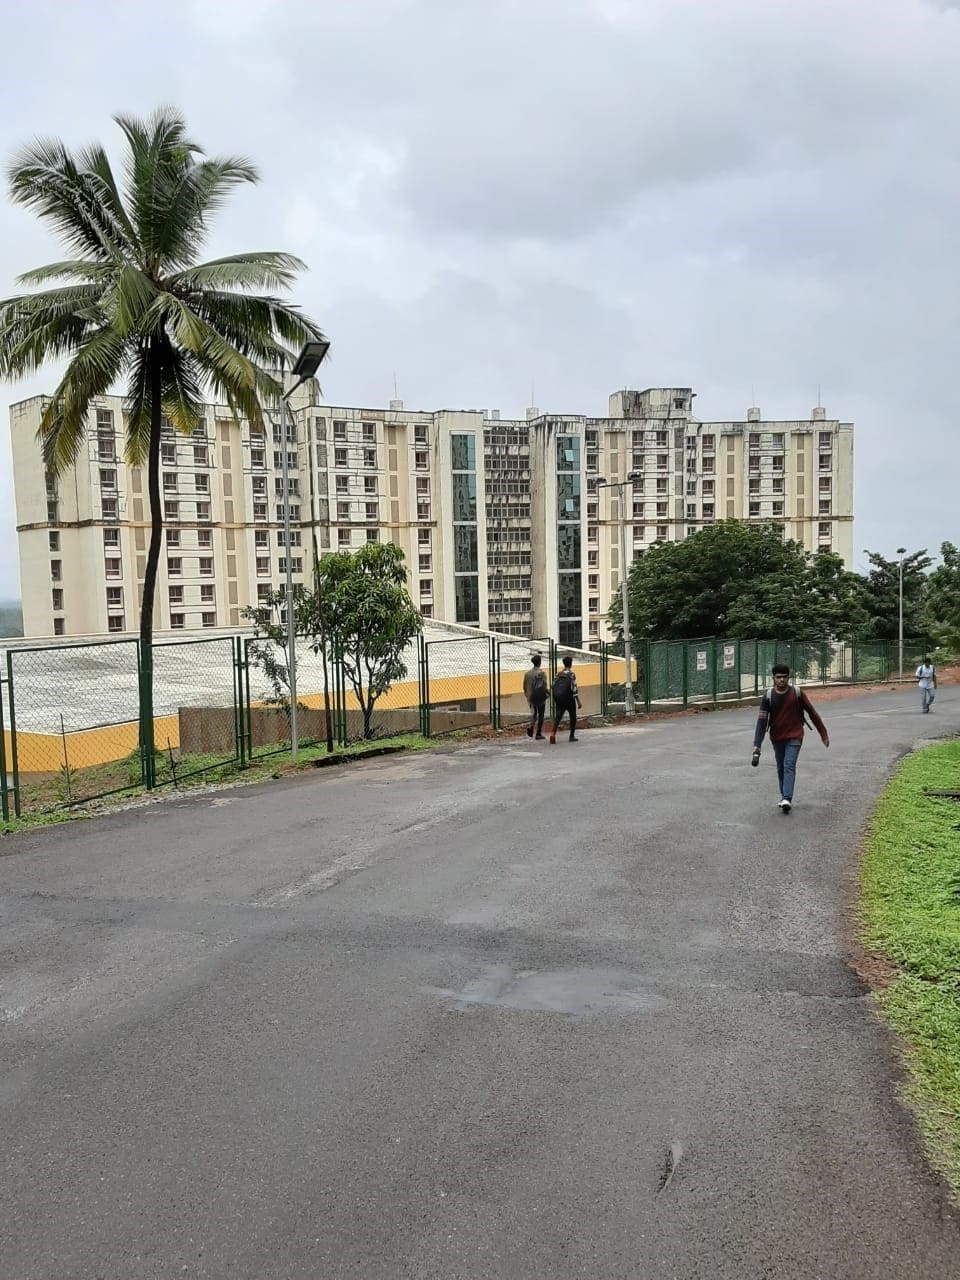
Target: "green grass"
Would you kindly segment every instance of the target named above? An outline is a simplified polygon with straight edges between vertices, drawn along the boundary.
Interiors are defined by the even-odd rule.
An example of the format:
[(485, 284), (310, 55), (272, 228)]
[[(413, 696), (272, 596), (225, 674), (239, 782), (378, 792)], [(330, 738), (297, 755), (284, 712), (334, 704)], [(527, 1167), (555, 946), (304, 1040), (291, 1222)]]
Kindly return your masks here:
[(924, 796), (924, 788), (960, 790), (960, 741), (925, 748), (908, 756), (884, 792), (871, 823), (862, 870), (861, 939), (868, 950), (885, 956), (893, 963), (893, 980), (877, 993), (881, 1013), (903, 1039), (910, 1080), (909, 1094), (919, 1116), (933, 1161), (960, 1195), (960, 834), (960, 801)]

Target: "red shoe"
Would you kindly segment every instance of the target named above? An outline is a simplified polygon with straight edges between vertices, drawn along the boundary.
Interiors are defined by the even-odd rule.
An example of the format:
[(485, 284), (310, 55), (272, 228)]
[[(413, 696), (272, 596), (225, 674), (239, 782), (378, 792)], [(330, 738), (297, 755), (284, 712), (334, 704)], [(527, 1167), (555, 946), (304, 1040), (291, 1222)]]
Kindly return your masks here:
[(551, 745), (556, 745), (556, 736), (554, 732), (549, 735), (549, 741)]

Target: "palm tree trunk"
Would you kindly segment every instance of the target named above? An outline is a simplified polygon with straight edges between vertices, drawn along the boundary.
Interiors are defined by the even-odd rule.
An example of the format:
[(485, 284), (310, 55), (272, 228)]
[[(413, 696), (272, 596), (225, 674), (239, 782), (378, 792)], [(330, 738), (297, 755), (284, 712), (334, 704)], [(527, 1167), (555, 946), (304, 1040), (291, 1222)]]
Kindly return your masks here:
[(143, 781), (149, 789), (155, 784), (155, 769), (153, 661), (153, 617), (156, 583), (162, 541), (163, 521), (160, 492), (160, 471), (159, 467), (162, 418), (159, 352), (152, 346), (149, 356), (150, 408), (151, 420), (148, 450), (148, 493), (151, 517), (151, 535), (145, 568), (140, 621), (140, 738)]

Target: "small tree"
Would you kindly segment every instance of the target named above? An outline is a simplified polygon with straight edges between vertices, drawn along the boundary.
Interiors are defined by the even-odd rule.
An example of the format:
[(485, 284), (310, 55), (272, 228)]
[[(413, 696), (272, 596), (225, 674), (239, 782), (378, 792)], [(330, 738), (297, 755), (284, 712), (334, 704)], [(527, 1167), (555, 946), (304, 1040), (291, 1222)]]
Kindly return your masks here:
[(353, 553), (331, 553), (322, 557), (317, 566), (314, 606), (315, 644), (329, 642), (357, 699), (363, 718), (363, 738), (372, 738), (371, 720), (374, 706), (393, 683), (408, 674), (404, 654), (409, 642), (422, 630), (422, 620), (406, 588), (406, 570), (402, 551), (393, 544), (368, 543)]

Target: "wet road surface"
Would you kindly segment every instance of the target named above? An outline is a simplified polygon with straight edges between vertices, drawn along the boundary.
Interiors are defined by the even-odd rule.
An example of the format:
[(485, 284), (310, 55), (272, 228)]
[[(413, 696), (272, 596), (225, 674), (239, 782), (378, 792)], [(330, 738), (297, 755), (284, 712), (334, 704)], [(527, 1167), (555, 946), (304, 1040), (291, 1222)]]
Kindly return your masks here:
[(697, 1277), (927, 1278), (960, 1274), (960, 1220), (923, 1159), (912, 1120), (897, 1101), (897, 1057), (849, 963), (856, 845), (863, 820), (897, 756), (919, 739), (960, 731), (960, 690), (943, 689), (931, 717), (920, 717), (912, 691), (822, 703), (832, 748), (807, 735), (792, 815), (779, 815), (771, 751), (751, 770), (752, 709), (584, 732), (579, 743), (490, 742), (170, 802), (0, 842), (0, 1106), (2, 1117), (0, 1275), (21, 1280), (88, 1277), (399, 1278)]

